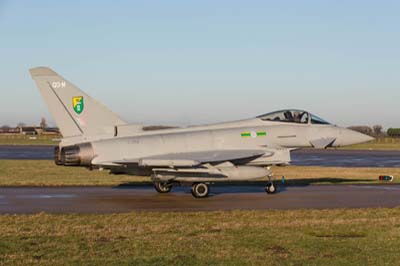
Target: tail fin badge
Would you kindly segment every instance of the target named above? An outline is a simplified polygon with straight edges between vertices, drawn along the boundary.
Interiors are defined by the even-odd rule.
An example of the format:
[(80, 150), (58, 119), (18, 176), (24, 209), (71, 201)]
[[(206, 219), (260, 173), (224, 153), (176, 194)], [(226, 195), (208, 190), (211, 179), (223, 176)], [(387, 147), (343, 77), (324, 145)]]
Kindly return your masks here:
[(78, 115), (82, 113), (84, 109), (84, 100), (83, 96), (76, 96), (72, 98), (73, 108), (74, 110)]

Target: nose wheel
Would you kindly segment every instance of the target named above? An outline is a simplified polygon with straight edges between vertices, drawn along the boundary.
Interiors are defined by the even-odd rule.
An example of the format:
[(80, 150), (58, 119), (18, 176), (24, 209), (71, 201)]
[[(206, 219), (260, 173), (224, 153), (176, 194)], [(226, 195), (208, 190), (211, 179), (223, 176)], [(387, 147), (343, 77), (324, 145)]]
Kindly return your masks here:
[(275, 194), (277, 190), (277, 188), (274, 184), (272, 180), (272, 175), (269, 175), (268, 177), (269, 181), (265, 188), (266, 193), (269, 194)]
[(209, 192), (209, 186), (207, 184), (203, 183), (195, 183), (192, 185), (192, 189), (191, 192), (193, 196), (193, 197), (198, 198), (206, 198), (208, 196)]
[(267, 184), (265, 188), (266, 193), (271, 194), (272, 194), (276, 193), (276, 189), (277, 190), (275, 185), (271, 182), (272, 183)]

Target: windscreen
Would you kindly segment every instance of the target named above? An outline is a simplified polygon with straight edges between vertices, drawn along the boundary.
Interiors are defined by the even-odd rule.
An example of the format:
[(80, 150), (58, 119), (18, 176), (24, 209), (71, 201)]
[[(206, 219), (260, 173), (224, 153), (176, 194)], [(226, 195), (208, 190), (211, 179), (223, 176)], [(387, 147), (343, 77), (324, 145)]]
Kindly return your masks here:
[(316, 124), (329, 125), (330, 123), (323, 119), (315, 115), (311, 115), (311, 122), (312, 124)]
[(283, 122), (296, 123), (307, 124), (309, 120), (309, 113), (305, 111), (299, 110), (281, 110), (283, 111), (279, 111), (262, 115), (257, 117), (265, 121), (270, 121)]

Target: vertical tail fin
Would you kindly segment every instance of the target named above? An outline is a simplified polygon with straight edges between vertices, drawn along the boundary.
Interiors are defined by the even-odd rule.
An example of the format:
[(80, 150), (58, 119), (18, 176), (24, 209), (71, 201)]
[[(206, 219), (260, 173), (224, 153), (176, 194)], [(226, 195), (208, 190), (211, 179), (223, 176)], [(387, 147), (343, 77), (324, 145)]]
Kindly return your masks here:
[(72, 137), (84, 135), (86, 136), (103, 135), (110, 135), (114, 134), (114, 127), (127, 124), (120, 117), (92, 98), (49, 68), (45, 67), (37, 67), (30, 69), (30, 74), (35, 81), (56, 123), (64, 137)]

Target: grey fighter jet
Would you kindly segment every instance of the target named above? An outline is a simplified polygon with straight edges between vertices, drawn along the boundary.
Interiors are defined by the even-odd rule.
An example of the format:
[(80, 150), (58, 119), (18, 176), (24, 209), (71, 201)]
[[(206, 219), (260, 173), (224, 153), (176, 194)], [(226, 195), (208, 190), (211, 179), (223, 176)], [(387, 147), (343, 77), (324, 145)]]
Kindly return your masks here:
[(307, 111), (299, 110), (285, 110), (269, 113), (248, 119), (217, 124), (147, 131), (140, 124), (129, 124), (124, 120), (49, 68), (45, 67), (38, 67), (30, 70), (31, 76), (35, 81), (49, 109), (63, 136), (61, 143), (55, 149), (55, 164), (66, 166), (81, 166), (90, 169), (108, 170), (113, 174), (125, 174), (150, 176), (158, 193), (168, 193), (174, 185), (192, 185), (192, 195), (197, 198), (207, 197), (209, 193), (209, 184), (217, 182), (252, 180), (268, 177), (269, 181), (265, 188), (267, 193), (274, 193), (276, 189), (272, 182), (272, 173), (269, 166), (276, 165), (285, 165), (290, 163), (290, 150), (309, 147), (319, 148), (336, 147), (371, 141), (371, 137), (333, 125)]

